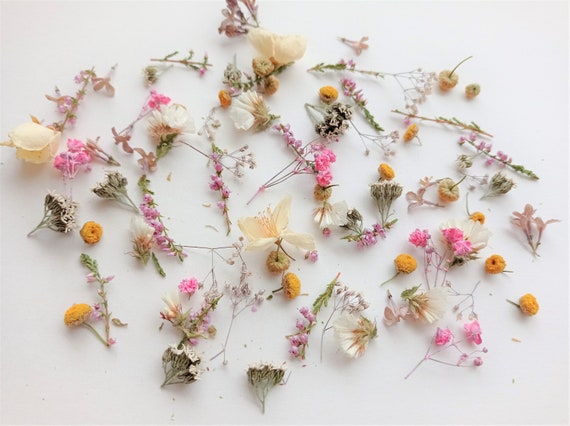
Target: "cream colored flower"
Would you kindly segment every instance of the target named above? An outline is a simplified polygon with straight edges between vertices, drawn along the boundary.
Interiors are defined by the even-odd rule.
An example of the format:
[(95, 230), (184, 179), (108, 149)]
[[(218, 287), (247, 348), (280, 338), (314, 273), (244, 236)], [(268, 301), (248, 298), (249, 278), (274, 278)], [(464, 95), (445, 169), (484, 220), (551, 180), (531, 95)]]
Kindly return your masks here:
[(283, 240), (296, 247), (307, 250), (316, 250), (315, 241), (311, 235), (292, 232), (287, 228), (291, 206), (291, 195), (286, 195), (277, 205), (272, 212), (268, 207), (265, 212), (261, 212), (257, 216), (240, 218), (238, 221), (238, 226), (248, 241), (246, 249), (265, 249), (269, 248), (275, 244), (280, 245)]
[(166, 306), (161, 312), (162, 317), (167, 320), (175, 320), (182, 315), (182, 307), (180, 299), (178, 292), (172, 292), (162, 297), (162, 299)]
[(420, 287), (418, 286), (402, 292), (402, 298), (408, 302), (409, 312), (417, 319), (422, 319), (428, 323), (432, 323), (442, 318), (445, 314), (447, 306), (447, 298), (448, 290), (442, 287), (435, 287), (423, 293), (415, 294)]
[(243, 93), (234, 99), (230, 108), (230, 116), (232, 119), (236, 128), (242, 130), (248, 130), (252, 128), (257, 131), (263, 130), (270, 126), (272, 122), (276, 117), (269, 113), (269, 108), (261, 95), (254, 91), (248, 91)]
[(195, 133), (195, 127), (193, 119), (189, 115), (185, 106), (178, 104), (169, 104), (171, 105), (164, 106), (159, 110), (153, 110), (148, 122), (148, 129), (152, 138), (156, 143), (161, 142), (166, 136), (173, 135), (177, 136), (185, 134)]
[(377, 337), (377, 325), (361, 315), (351, 314), (347, 312), (343, 312), (333, 324), (335, 335), (341, 347), (346, 354), (352, 358), (358, 358), (364, 354), (369, 343), (373, 338)]
[(148, 262), (151, 252), (152, 243), (153, 243), (154, 228), (148, 224), (142, 216), (136, 214), (131, 221), (131, 226), (133, 249), (133, 256), (140, 260), (144, 265)]
[(289, 64), (302, 58), (306, 50), (307, 40), (305, 37), (298, 35), (280, 35), (261, 28), (254, 28), (248, 31), (248, 39), (261, 56), (270, 59), (277, 64), (277, 66)]
[(40, 164), (51, 161), (54, 157), (57, 151), (60, 139), (61, 133), (42, 125), (35, 121), (31, 121), (20, 125), (8, 133), (9, 141), (0, 143), (1, 146), (5, 146), (16, 147), (16, 157), (31, 163)]
[(321, 229), (345, 225), (348, 221), (347, 214), (350, 209), (346, 201), (343, 200), (333, 204), (324, 201), (321, 207), (316, 208), (313, 212), (313, 217)]

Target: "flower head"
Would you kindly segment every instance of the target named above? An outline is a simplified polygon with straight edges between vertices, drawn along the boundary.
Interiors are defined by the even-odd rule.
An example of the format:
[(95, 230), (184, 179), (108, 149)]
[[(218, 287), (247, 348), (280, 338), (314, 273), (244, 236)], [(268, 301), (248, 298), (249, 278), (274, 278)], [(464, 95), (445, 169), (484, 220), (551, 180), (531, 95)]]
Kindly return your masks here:
[(321, 229), (330, 229), (331, 227), (342, 226), (346, 224), (348, 220), (347, 217), (347, 213), (350, 209), (346, 201), (343, 200), (333, 204), (324, 201), (321, 206), (316, 208), (313, 212), (313, 217)]
[(335, 87), (331, 86), (324, 86), (320, 88), (319, 93), (319, 98), (322, 102), (326, 104), (330, 104), (334, 102), (338, 99), (338, 91)]
[(83, 303), (75, 304), (68, 309), (65, 313), (64, 318), (64, 322), (66, 326), (73, 327), (78, 326), (82, 324), (89, 319), (92, 309), (90, 305)]
[(268, 363), (260, 363), (260, 364), (249, 367), (247, 373), (248, 382), (252, 387), (258, 399), (262, 405), (262, 412), (265, 413), (265, 400), (270, 389), (281, 383), (285, 374), (285, 369), (281, 367), (276, 367)]
[(443, 329), (442, 329), (438, 327), (436, 332), (435, 339), (435, 344), (439, 346), (445, 345), (451, 341), (453, 337), (453, 334), (449, 328)]
[(131, 221), (131, 226), (133, 249), (132, 255), (145, 264), (147, 263), (150, 257), (152, 245), (154, 241), (153, 235), (155, 231), (153, 227), (148, 224), (142, 216), (136, 214)]
[(269, 113), (269, 108), (261, 95), (254, 91), (247, 91), (242, 93), (234, 99), (230, 108), (230, 115), (236, 128), (242, 130), (248, 130), (252, 128), (256, 131), (260, 131), (265, 129), (270, 126), (273, 121), (277, 117)]
[(506, 263), (503, 257), (494, 253), (493, 255), (487, 258), (485, 262), (485, 271), (490, 274), (498, 274), (504, 271), (505, 267), (506, 267)]
[(423, 293), (416, 293), (420, 286), (417, 286), (410, 289), (403, 291), (401, 295), (402, 299), (408, 302), (409, 312), (417, 319), (422, 319), (428, 323), (432, 323), (438, 320), (444, 316), (447, 304), (447, 290), (442, 287), (435, 287)]
[(409, 142), (413, 140), (417, 135), (419, 131), (419, 126), (415, 123), (411, 123), (406, 130), (403, 135), (403, 138), (405, 142)]
[(251, 28), (248, 33), (248, 39), (261, 56), (269, 59), (276, 64), (277, 67), (289, 64), (302, 58), (306, 50), (307, 40), (305, 37), (298, 35), (280, 35), (261, 28)]
[(190, 296), (196, 292), (196, 291), (200, 286), (200, 284), (196, 278), (192, 277), (193, 278), (185, 279), (181, 280), (181, 281), (178, 286), (180, 293), (182, 293), (186, 294)]
[(381, 180), (392, 180), (395, 176), (395, 174), (393, 168), (389, 165), (385, 163), (381, 163), (378, 168), (378, 172)]
[(479, 95), (481, 89), (480, 85), (476, 83), (468, 84), (465, 88), (465, 95), (468, 99), (472, 99)]
[(80, 231), (80, 234), (83, 240), (88, 244), (95, 244), (100, 241), (103, 231), (103, 229), (101, 225), (93, 221), (89, 221), (85, 223)]
[(438, 186), (438, 195), (440, 200), (444, 202), (451, 202), (456, 201), (460, 196), (459, 185), (460, 184), (449, 178), (444, 178), (439, 181)]
[(162, 297), (162, 299), (166, 306), (160, 313), (161, 317), (166, 320), (171, 321), (180, 320), (183, 316), (182, 305), (180, 300), (179, 293), (172, 292)]
[(423, 230), (417, 229), (410, 234), (409, 238), (409, 242), (413, 244), (416, 247), (420, 247), (425, 248), (428, 244), (428, 243), (431, 238), (431, 236), (427, 230)]
[(299, 295), (301, 287), (301, 282), (297, 275), (293, 273), (289, 272), (284, 275), (282, 279), (282, 286), (285, 296), (289, 299), (293, 299)]
[(529, 316), (532, 316), (538, 313), (539, 309), (539, 305), (535, 296), (529, 293), (527, 293), (519, 298), (519, 307), (522, 313)]
[(464, 329), (466, 337), (469, 341), (471, 341), (476, 344), (481, 344), (482, 342), (481, 334), (481, 329), (478, 320), (474, 320), (473, 322), (464, 324)]
[(238, 226), (248, 241), (246, 250), (255, 249), (266, 249), (270, 247), (274, 244), (280, 245), (282, 240), (296, 247), (307, 250), (314, 250), (316, 247), (313, 237), (308, 234), (303, 234), (292, 232), (287, 228), (288, 224), (292, 197), (288, 194), (279, 202), (272, 212), (268, 207), (265, 212), (261, 212), (257, 216), (240, 218), (238, 221)]
[(167, 138), (174, 138), (186, 134), (190, 134), (195, 132), (195, 126), (193, 120), (188, 114), (186, 107), (179, 104), (173, 103), (160, 108), (153, 110), (151, 115), (148, 120), (148, 129), (152, 139), (157, 144), (164, 141)]
[(483, 225), (485, 222), (486, 218), (484, 214), (484, 213), (478, 211), (471, 214), (469, 218), (474, 221), (481, 223)]
[(164, 352), (162, 357), (163, 367), (165, 374), (165, 379), (161, 387), (172, 384), (188, 384), (198, 380), (201, 372), (198, 366), (201, 362), (200, 358), (191, 346), (184, 343), (177, 345), (170, 345)]
[(365, 352), (369, 343), (372, 339), (377, 337), (377, 329), (376, 324), (361, 315), (346, 312), (342, 312), (333, 325), (336, 338), (344, 352), (351, 358), (360, 358)]
[(48, 162), (52, 160), (57, 150), (59, 144), (61, 133), (51, 128), (42, 125), (34, 119), (32, 121), (21, 124), (8, 133), (9, 141), (0, 143), (0, 146), (10, 146), (16, 148), (16, 157), (23, 160), (31, 163), (40, 164)]
[(266, 266), (268, 270), (272, 273), (277, 274), (281, 274), (289, 268), (290, 264), (290, 258), (286, 254), (279, 250), (272, 250), (268, 255), (266, 262)]
[(394, 259), (394, 263), (397, 271), (403, 273), (408, 274), (414, 271), (417, 267), (417, 263), (414, 257), (408, 254), (400, 254)]
[(57, 232), (68, 233), (76, 228), (76, 211), (78, 204), (70, 199), (55, 193), (51, 192), (46, 195), (44, 202), (44, 215), (40, 223), (31, 231), (27, 234), (30, 236), (39, 229), (46, 228)]

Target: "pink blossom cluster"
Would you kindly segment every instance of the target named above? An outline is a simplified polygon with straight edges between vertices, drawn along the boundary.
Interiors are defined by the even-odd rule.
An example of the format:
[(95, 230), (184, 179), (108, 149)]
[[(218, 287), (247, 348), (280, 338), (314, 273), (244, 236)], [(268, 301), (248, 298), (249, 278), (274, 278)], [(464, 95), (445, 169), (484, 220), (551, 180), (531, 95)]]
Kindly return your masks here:
[(303, 155), (304, 150), (303, 149), (303, 144), (301, 140), (295, 138), (294, 134), (290, 129), (290, 124), (282, 124), (280, 123), (272, 127), (273, 129), (279, 131), (282, 135), (283, 139), (289, 147), (293, 148), (299, 155)]
[(307, 344), (310, 330), (315, 323), (316, 319), (315, 315), (306, 307), (301, 307), (299, 310), (304, 319), (298, 319), (296, 323), (296, 327), (299, 331), (297, 333), (287, 337), (290, 343), (289, 354), (294, 357), (301, 357), (303, 360), (305, 356), (305, 351)]
[(326, 187), (330, 185), (332, 181), (332, 174), (330, 171), (330, 165), (336, 161), (336, 156), (332, 150), (326, 148), (322, 148), (322, 149), (314, 153), (314, 166), (316, 173), (317, 171), (316, 177), (317, 183), (322, 187)]
[(346, 68), (352, 70), (354, 70), (356, 66), (356, 62), (355, 64), (354, 60), (350, 59), (348, 61), (344, 59), (340, 59), (337, 65), (346, 65)]
[[(58, 154), (54, 159), (53, 167), (62, 173), (64, 178), (73, 179), (77, 174), (80, 168), (87, 165), (91, 162), (92, 158), (86, 146), (82, 141), (75, 139), (68, 139), (67, 144), (67, 150)], [(86, 171), (90, 170), (89, 166), (87, 166)]]
[(220, 193), (222, 200), (217, 203), (218, 207), (225, 212), (227, 209), (227, 200), (229, 197), (231, 192), (224, 182), (222, 176), (223, 166), (220, 161), (222, 156), (218, 154), (212, 154), (210, 157), (214, 164), (214, 169), (216, 173), (210, 176), (211, 183), (210, 181), (209, 187), (212, 191), (216, 191)]
[[(478, 151), (483, 153), (490, 154), (492, 150), (492, 144), (489, 142), (482, 141), (477, 141), (477, 135), (475, 132), (471, 132), (467, 138), (463, 136), (460, 137), (459, 142), (460, 146), (466, 142), (470, 142)], [(486, 166), (490, 166), (494, 163), (496, 159), (503, 165), (512, 163), (512, 158), (507, 154), (500, 150), (492, 156), (486, 159), (485, 164)]]
[(475, 320), (470, 323), (464, 324), (464, 329), (467, 340), (468, 340), (478, 345), (482, 343), (482, 339), (481, 336), (482, 332), (478, 320)]
[(146, 223), (154, 229), (153, 238), (155, 242), (160, 248), (163, 251), (168, 252), (169, 255), (186, 256), (186, 254), (177, 250), (173, 239), (166, 234), (167, 230), (161, 220), (161, 216), (152, 197), (149, 193), (145, 193), (143, 199), (143, 203), (140, 204), (140, 209), (143, 214)]
[(186, 294), (189, 296), (193, 295), (199, 288), (200, 286), (198, 280), (194, 277), (190, 277), (192, 278), (188, 278), (182, 279), (178, 286), (180, 293)]
[[(196, 334), (204, 336), (208, 336), (211, 323), (211, 316), (210, 311), (204, 314), (204, 311), (209, 308), (204, 304), (202, 308), (194, 312), (190, 312), (188, 319), (189, 323), (195, 323), (196, 327), (192, 329)], [(199, 342), (199, 337), (189, 338), (188, 341), (189, 345), (196, 346)]]
[(352, 98), (356, 104), (363, 106), (367, 105), (367, 100), (363, 97), (363, 92), (361, 89), (357, 90), (356, 87), (356, 83), (353, 79), (344, 77), (341, 81), (341, 85), (343, 90), (344, 95)]
[(364, 248), (376, 244), (378, 240), (378, 237), (385, 238), (387, 233), (380, 223), (372, 224), (372, 229), (365, 228), (357, 241), (357, 248)]
[(171, 98), (165, 95), (159, 93), (155, 90), (151, 90), (149, 99), (146, 105), (147, 107), (151, 109), (158, 110), (160, 109), (161, 105), (166, 105), (170, 103), (171, 99)]
[(431, 238), (431, 236), (428, 231), (429, 230), (425, 230), (415, 229), (410, 235), (408, 241), (414, 245), (416, 247), (418, 247), (425, 248), (428, 244)]
[(458, 228), (447, 228), (442, 230), (442, 233), (444, 237), (450, 244), (455, 256), (467, 256), (472, 252), (473, 248), (471, 242), (465, 239), (464, 234), (462, 230)]

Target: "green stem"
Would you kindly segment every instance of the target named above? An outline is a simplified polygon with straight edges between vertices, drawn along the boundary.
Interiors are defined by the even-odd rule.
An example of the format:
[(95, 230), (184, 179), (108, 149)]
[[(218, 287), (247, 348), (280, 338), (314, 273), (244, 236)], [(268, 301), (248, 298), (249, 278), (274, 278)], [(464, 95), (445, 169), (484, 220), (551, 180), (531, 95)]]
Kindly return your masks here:
[(465, 62), (473, 57), (474, 56), (470, 56), (464, 59), (455, 66), (451, 72), (450, 71), (449, 77), (451, 77), (458, 67)]
[(85, 322), (81, 324), (83, 326), (92, 332), (106, 347), (110, 347), (110, 345), (91, 325)]

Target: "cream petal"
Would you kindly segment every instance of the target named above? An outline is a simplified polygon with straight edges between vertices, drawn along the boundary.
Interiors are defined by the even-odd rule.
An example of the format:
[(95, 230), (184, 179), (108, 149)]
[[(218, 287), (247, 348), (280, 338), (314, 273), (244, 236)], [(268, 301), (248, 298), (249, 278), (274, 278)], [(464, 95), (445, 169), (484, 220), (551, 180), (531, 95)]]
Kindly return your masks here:
[(269, 236), (267, 236), (264, 228), (260, 224), (258, 220), (254, 217), (245, 217), (238, 220), (238, 226), (246, 238), (250, 242), (261, 238), (265, 238)]
[(248, 31), (247, 38), (260, 55), (266, 58), (271, 58), (274, 54), (274, 34), (271, 32), (262, 28), (253, 28)]
[(305, 53), (307, 44), (307, 40), (305, 37), (298, 35), (277, 35), (275, 38), (273, 57), (279, 64), (288, 64), (296, 61), (302, 58)]
[(285, 230), (288, 224), (292, 198), (290, 194), (287, 194), (277, 205), (272, 213), (271, 218), (278, 232), (280, 233)]
[(315, 250), (316, 246), (315, 242), (313, 238), (310, 234), (304, 234), (296, 233), (289, 231), (285, 231), (281, 236), (283, 240), (296, 247), (307, 250)]
[(262, 250), (270, 248), (275, 244), (276, 239), (271, 237), (265, 237), (263, 238), (258, 238), (251, 241), (247, 244), (245, 249), (248, 250)]
[(249, 130), (253, 126), (254, 122), (254, 117), (251, 113), (244, 109), (236, 106), (232, 106), (230, 110), (230, 116), (233, 122), (235, 127), (240, 130)]

